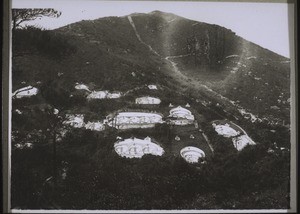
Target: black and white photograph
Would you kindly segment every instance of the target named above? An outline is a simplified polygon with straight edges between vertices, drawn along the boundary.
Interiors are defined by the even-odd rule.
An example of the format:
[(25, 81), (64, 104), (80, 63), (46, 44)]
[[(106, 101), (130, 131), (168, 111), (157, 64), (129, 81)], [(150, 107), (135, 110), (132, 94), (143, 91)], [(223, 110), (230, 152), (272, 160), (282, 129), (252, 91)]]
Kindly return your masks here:
[(10, 210), (16, 213), (63, 211), (68, 212), (169, 212), (216, 212), (287, 211), (292, 208), (291, 179), (293, 161), (291, 155), (296, 150), (294, 107), (295, 101), (293, 89), (294, 80), (293, 47), (290, 42), (294, 27), (290, 25), (289, 14), (294, 5), (287, 2), (150, 1), (48, 0), (12, 0), (10, 25), (11, 38), (9, 150), (9, 174)]

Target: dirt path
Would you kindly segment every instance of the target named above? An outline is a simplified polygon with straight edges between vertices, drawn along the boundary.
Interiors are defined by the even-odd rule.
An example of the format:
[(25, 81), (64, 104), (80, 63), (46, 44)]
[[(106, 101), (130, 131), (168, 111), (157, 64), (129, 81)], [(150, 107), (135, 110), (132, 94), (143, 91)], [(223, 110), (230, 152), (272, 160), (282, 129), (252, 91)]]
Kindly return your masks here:
[[(226, 103), (231, 106), (234, 106), (237, 111), (236, 113), (240, 114), (241, 116), (245, 118), (250, 115), (253, 120), (251, 121), (254, 122), (258, 120), (259, 121), (263, 121), (256, 115), (252, 114), (252, 113), (236, 103), (236, 102), (224, 96), (213, 90), (206, 85), (198, 81), (191, 78), (189, 78), (181, 72), (177, 65), (178, 64), (172, 60), (174, 59), (189, 56), (189, 54), (163, 57), (157, 52), (148, 44), (143, 41), (137, 30), (133, 20), (131, 16), (128, 16), (128, 19), (133, 29), (138, 40), (143, 44), (148, 47), (151, 52), (160, 57), (166, 60), (170, 67), (174, 72), (174, 73), (170, 75), (181, 85), (185, 86), (193, 90), (198, 89), (196, 90), (200, 90), (210, 97), (214, 97), (220, 99)], [(248, 50), (247, 43), (246, 45), (245, 43), (246, 53)], [(268, 121), (269, 125), (274, 123), (272, 121)], [(235, 114), (230, 113), (233, 115)]]
[(191, 54), (186, 54), (184, 55), (170, 56), (168, 56), (164, 59), (168, 59), (166, 60), (171, 59), (181, 58), (184, 57), (191, 56)]
[[(180, 77), (178, 78), (182, 78), (184, 81), (181, 80), (182, 83), (186, 83), (187, 79), (188, 80), (190, 79), (182, 73), (177, 66), (177, 65), (172, 59), (189, 56), (187, 53), (186, 55), (170, 56), (165, 57), (164, 59), (170, 64), (173, 69), (173, 71)], [(143, 41), (140, 35), (137, 30), (133, 20), (131, 16), (127, 16), (130, 23), (133, 29), (138, 40), (143, 44), (148, 47), (151, 52), (158, 56), (163, 57), (158, 53), (148, 44)], [(189, 80), (192, 81), (192, 84), (197, 85), (204, 88), (205, 89), (224, 99), (229, 99), (221, 95), (209, 88), (205, 85), (201, 84), (197, 81), (193, 80)]]
[(128, 19), (133, 29), (138, 40), (143, 44), (148, 47), (151, 52), (158, 56), (160, 56), (153, 48), (142, 40), (138, 32), (132, 19), (131, 16), (128, 16)]
[(211, 144), (210, 143), (210, 142), (206, 134), (202, 132), (202, 135), (206, 141), (212, 153), (213, 154), (214, 154), (214, 150)]

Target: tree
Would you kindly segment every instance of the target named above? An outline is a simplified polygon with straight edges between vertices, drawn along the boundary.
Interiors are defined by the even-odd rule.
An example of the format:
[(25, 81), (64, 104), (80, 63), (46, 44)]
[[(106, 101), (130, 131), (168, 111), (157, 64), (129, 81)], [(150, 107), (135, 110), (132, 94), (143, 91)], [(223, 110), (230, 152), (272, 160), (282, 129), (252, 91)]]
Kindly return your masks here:
[(70, 126), (69, 125), (64, 123), (64, 122), (67, 118), (64, 111), (62, 110), (60, 111), (53, 106), (51, 105), (47, 105), (46, 107), (42, 107), (39, 111), (37, 115), (38, 116), (37, 121), (40, 125), (41, 130), (42, 130), (46, 137), (46, 140), (47, 144), (51, 144), (52, 145), (53, 155), (53, 180), (56, 188), (57, 180), (57, 156), (57, 143), (64, 137), (66, 132), (70, 130)]
[(48, 72), (48, 73), (44, 75), (44, 82), (40, 87), (41, 94), (42, 96), (47, 102), (49, 104), (55, 108), (59, 109), (60, 111), (65, 110), (71, 107), (70, 99), (68, 90), (64, 87), (63, 88), (65, 82), (59, 82), (59, 80), (55, 80), (55, 72)]
[(14, 30), (18, 27), (19, 27), (21, 23), (28, 21), (31, 21), (44, 16), (56, 18), (60, 17), (61, 13), (62, 12), (49, 8), (41, 9), (43, 8), (39, 8), (37, 9), (12, 9), (12, 29)]

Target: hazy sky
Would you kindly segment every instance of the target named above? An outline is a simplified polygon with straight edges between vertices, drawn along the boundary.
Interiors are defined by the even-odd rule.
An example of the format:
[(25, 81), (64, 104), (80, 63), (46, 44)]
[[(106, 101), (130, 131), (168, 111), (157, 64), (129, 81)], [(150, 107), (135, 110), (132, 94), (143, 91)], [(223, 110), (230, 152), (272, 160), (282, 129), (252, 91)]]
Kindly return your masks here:
[(122, 16), (137, 12), (147, 13), (156, 10), (173, 13), (184, 17), (190, 19), (217, 25), (223, 26), (232, 30), (238, 35), (263, 47), (287, 57), (289, 57), (288, 11), (288, 4), (284, 3), (248, 3), (226, 2), (221, 3), (211, 2), (190, 2), (150, 1), (109, 1), (87, 0), (12, 0), (12, 8), (53, 8), (62, 12), (62, 14), (58, 19), (52, 18), (43, 18), (26, 24), (34, 24), (47, 29), (54, 29), (65, 25), (83, 20), (90, 20), (108, 16)]

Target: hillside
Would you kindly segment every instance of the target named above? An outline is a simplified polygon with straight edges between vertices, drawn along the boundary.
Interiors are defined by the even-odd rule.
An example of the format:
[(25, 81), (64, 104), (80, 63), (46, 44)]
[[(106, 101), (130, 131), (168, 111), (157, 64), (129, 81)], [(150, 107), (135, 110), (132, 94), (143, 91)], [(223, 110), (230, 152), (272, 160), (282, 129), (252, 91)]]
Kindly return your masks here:
[[(181, 73), (196, 84), (203, 84), (247, 109), (254, 114), (258, 114), (262, 118), (266, 116), (279, 118), (289, 124), (289, 102), (286, 102), (290, 96), (290, 89), (289, 85), (290, 77), (290, 68), (288, 59), (245, 40), (226, 28), (190, 20), (170, 14), (166, 14), (158, 11), (155, 11), (149, 14), (133, 15), (132, 18), (139, 33), (142, 39), (163, 57), (168, 57), (176, 66)], [(271, 106), (278, 106), (277, 110), (270, 109)], [(195, 39), (188, 44), (187, 40)]]
[[(289, 160), (290, 156), (289, 105), (289, 60), (240, 37), (230, 30), (223, 27), (190, 20), (168, 13), (154, 11), (148, 14), (136, 13), (121, 17), (108, 17), (74, 23), (55, 30), (43, 30), (35, 28), (17, 29), (13, 34), (12, 91), (30, 85), (40, 90), (36, 95), (12, 100), (12, 205), (17, 208), (80, 209), (173, 209), (287, 208), (289, 199)], [(85, 128), (65, 126), (62, 121), (69, 114), (83, 114), (83, 123), (103, 121), (119, 112), (155, 112), (162, 116), (162, 120), (167, 121), (172, 108), (179, 106), (186, 107), (196, 121), (185, 126), (170, 125), (166, 121), (153, 127), (122, 130), (106, 125), (102, 131), (89, 130)], [(119, 139), (136, 137), (143, 139), (149, 136), (166, 151), (160, 158), (147, 155), (141, 159), (127, 159), (119, 157), (114, 150), (114, 143)], [(257, 146), (248, 146), (242, 151), (236, 151), (230, 139), (217, 134), (212, 125), (213, 121), (236, 124), (244, 128)], [(180, 150), (187, 146), (197, 146), (206, 154), (205, 162), (189, 164), (180, 157)], [(94, 91), (107, 91), (121, 95), (115, 99), (87, 99)], [(157, 105), (137, 105), (136, 97), (149, 96), (158, 98), (162, 101)], [(87, 89), (75, 89), (79, 84)]]
[[(56, 30), (52, 33), (69, 36), (68, 42), (77, 48), (77, 52), (64, 59), (60, 59), (61, 69), (65, 75), (61, 79), (67, 78), (69, 83), (79, 81), (88, 83), (93, 82), (96, 86), (116, 90), (128, 90), (137, 86), (141, 83), (154, 82), (161, 82), (165, 85), (172, 78), (176, 83), (192, 90), (199, 90), (199, 85), (203, 85), (239, 105), (241, 109), (245, 109), (261, 119), (267, 118), (274, 122), (289, 124), (289, 104), (290, 90), (289, 86), (290, 74), (289, 60), (272, 52), (243, 39), (224, 27), (193, 21), (171, 14), (155, 11), (148, 14), (131, 14), (131, 19), (136, 28), (135, 32), (127, 17), (108, 17), (90, 21), (81, 21)], [(36, 63), (34, 70), (46, 70), (44, 63)], [(207, 93), (211, 97), (209, 90), (203, 89), (202, 93)], [(23, 70), (30, 67), (20, 65)], [(136, 37), (137, 32), (142, 42)], [(188, 45), (187, 40), (193, 40)], [(121, 81), (123, 84), (114, 84)]]
[[(74, 82), (79, 81), (88, 83), (93, 82), (96, 86), (116, 90), (128, 90), (137, 86), (141, 83), (163, 81), (162, 85), (169, 81), (169, 77), (173, 78), (178, 84), (192, 89), (199, 90), (199, 84), (204, 85), (239, 105), (260, 118), (271, 118), (275, 121), (289, 123), (289, 104), (288, 100), (290, 96), (289, 85), (290, 76), (288, 59), (271, 52), (239, 37), (234, 32), (219, 26), (193, 21), (171, 14), (155, 11), (148, 14), (134, 14), (130, 16), (135, 26), (137, 33), (133, 28), (127, 17), (110, 17), (89, 21), (83, 21), (69, 25), (54, 31), (55, 34), (68, 35), (68, 42), (77, 48), (77, 52), (64, 59), (59, 60), (62, 67), (55, 69), (60, 70), (65, 74), (61, 78)], [(31, 70), (46, 71), (49, 67), (37, 62)], [(153, 54), (149, 48), (150, 46), (158, 55)], [(141, 43), (137, 37), (136, 33), (140, 35)], [(19, 66), (25, 69), (30, 67), (21, 65)], [(187, 40), (195, 41), (187, 44)], [(114, 84), (121, 81), (123, 84)], [(16, 70), (20, 70), (16, 64)], [(28, 73), (24, 69), (23, 73)], [(133, 72), (137, 75), (133, 77)]]

